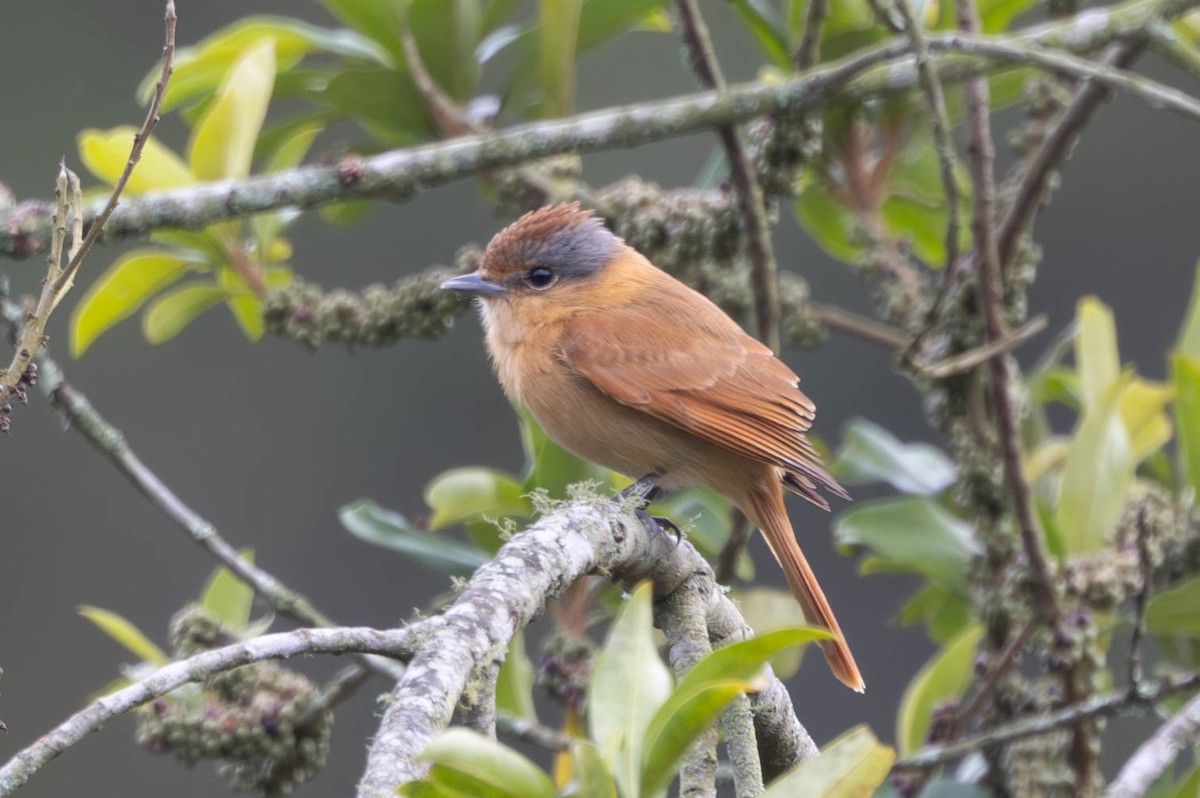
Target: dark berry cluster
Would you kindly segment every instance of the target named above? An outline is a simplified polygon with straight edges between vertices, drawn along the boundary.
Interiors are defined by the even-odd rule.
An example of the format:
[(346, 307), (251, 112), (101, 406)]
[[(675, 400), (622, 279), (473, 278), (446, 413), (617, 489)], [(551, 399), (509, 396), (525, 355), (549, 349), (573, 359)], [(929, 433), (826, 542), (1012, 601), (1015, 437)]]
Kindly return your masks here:
[(0, 432), (6, 433), (10, 431), (11, 425), (11, 413), (13, 408), (10, 400), (14, 398), (23, 405), (28, 403), (28, 397), (27, 388), (36, 386), (38, 378), (38, 368), (36, 364), (30, 363), (22, 374), (16, 385), (6, 393), (0, 390), (0, 398), (3, 402), (0, 406)]

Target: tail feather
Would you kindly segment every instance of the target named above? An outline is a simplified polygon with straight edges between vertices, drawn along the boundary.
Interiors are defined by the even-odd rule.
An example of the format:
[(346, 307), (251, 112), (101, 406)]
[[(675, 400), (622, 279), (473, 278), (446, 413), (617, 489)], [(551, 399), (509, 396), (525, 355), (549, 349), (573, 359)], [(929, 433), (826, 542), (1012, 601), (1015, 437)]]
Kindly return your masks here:
[(834, 674), (843, 684), (860, 693), (865, 692), (865, 684), (831, 607), (795, 538), (784, 504), (782, 491), (778, 483), (772, 481), (755, 489), (750, 498), (749, 506), (742, 508), (750, 519), (762, 532), (773, 554), (783, 570), (790, 588), (809, 622), (830, 630), (834, 635), (833, 639), (818, 641), (824, 656)]

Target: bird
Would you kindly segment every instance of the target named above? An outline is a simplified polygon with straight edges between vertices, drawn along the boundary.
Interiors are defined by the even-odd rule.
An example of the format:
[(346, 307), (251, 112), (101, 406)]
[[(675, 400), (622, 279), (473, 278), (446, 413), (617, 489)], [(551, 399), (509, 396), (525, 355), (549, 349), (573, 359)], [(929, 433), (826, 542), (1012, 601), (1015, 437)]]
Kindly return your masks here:
[(865, 683), (832, 609), (796, 539), (784, 502), (785, 488), (827, 511), (830, 505), (822, 492), (849, 499), (805, 434), (814, 422), (815, 405), (799, 388), (799, 378), (771, 349), (750, 335), (712, 301), (660, 269), (605, 226), (604, 221), (575, 201), (531, 210), (496, 234), (486, 247), (476, 271), (446, 280), (440, 287), (474, 296), (494, 369), (507, 396), (528, 410), (552, 440), (579, 456), (664, 491), (704, 484), (736, 505), (763, 534), (808, 622), (828, 629), (832, 636), (819, 642), (833, 675), (854, 691), (864, 692)]

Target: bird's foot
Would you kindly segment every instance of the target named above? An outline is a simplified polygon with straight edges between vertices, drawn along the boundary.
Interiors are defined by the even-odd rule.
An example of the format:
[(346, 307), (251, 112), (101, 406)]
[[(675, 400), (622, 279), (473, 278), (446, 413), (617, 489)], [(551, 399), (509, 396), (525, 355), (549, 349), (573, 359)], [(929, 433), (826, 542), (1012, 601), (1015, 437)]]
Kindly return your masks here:
[(671, 519), (664, 516), (657, 516), (651, 515), (643, 509), (635, 510), (637, 518), (648, 527), (653, 537), (660, 534), (669, 535), (673, 540), (673, 548), (677, 548), (683, 537), (683, 533), (680, 527)]
[(652, 472), (637, 480), (617, 493), (613, 499), (622, 502), (633, 499), (639, 508), (644, 508), (664, 493), (663, 489), (656, 484), (661, 475), (656, 472)]

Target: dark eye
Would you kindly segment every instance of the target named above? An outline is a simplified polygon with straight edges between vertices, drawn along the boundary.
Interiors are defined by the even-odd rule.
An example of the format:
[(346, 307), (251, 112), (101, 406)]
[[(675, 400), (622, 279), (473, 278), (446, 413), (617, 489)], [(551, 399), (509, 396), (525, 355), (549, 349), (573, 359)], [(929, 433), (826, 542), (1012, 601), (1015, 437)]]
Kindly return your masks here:
[(537, 290), (543, 290), (551, 286), (555, 281), (556, 277), (552, 269), (544, 266), (537, 266), (528, 270), (524, 278), (527, 285)]

